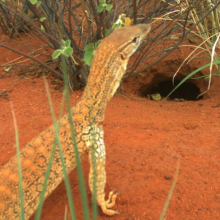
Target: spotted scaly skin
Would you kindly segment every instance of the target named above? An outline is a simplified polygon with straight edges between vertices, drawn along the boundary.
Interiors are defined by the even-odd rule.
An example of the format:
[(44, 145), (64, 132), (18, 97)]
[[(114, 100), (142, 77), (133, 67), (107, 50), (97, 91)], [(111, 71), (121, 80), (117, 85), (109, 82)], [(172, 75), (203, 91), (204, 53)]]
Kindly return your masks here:
[[(93, 60), (87, 85), (81, 99), (71, 111), (72, 115), (73, 124), (75, 131), (78, 150), (81, 160), (84, 156), (89, 155), (90, 166), (89, 181), (90, 190), (92, 191), (93, 175), (96, 176), (97, 197), (97, 202), (104, 214), (111, 215), (119, 214), (118, 212), (111, 209), (115, 204), (117, 194), (110, 192), (107, 200), (105, 200), (105, 194), (104, 190), (106, 182), (106, 176), (105, 165), (106, 155), (103, 137), (103, 127), (104, 113), (108, 102), (114, 94), (117, 89), (126, 69), (129, 58), (136, 50), (141, 42), (150, 31), (150, 25), (146, 24), (142, 24), (134, 26), (117, 29), (103, 40), (97, 49)], [(36, 210), (39, 200), (54, 139), (54, 127), (51, 126), (33, 139), (21, 149), (22, 180), (24, 200), (25, 219), (28, 219)], [(0, 171), (0, 219), (15, 220), (20, 218), (20, 205), (17, 160), (14, 156)], [(66, 114), (60, 121), (59, 137), (61, 142), (66, 168), (68, 173), (76, 167), (75, 156), (68, 118)], [(45, 199), (59, 185), (63, 178), (62, 167), (58, 149), (56, 148), (51, 170), (46, 190)], [(92, 164), (93, 158), (95, 161), (95, 168)]]

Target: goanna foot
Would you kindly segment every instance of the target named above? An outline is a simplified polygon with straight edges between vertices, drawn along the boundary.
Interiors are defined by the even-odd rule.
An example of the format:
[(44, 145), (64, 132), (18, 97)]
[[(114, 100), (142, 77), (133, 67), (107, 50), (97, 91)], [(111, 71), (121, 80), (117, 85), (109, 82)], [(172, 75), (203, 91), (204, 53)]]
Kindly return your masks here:
[(105, 213), (106, 215), (110, 215), (111, 216), (116, 214), (120, 214), (119, 212), (115, 210), (111, 210), (111, 208), (115, 205), (117, 196), (118, 196), (118, 193), (115, 193), (115, 191), (111, 191), (109, 194), (108, 198), (105, 202), (103, 198), (102, 200), (103, 201), (99, 204), (104, 214)]

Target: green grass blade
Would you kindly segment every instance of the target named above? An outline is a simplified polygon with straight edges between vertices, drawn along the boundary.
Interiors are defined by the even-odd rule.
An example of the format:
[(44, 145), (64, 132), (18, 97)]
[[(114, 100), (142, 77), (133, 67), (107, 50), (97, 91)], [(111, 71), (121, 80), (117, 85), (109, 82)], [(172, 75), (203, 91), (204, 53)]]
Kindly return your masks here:
[(40, 220), (43, 204), (44, 200), (44, 196), (46, 191), (48, 178), (49, 178), (50, 171), (52, 164), (53, 159), (55, 151), (55, 148), (57, 144), (54, 140), (53, 148), (52, 146), (51, 154), (49, 159), (48, 166), (47, 168), (45, 177), (42, 190), (40, 197), (38, 206), (35, 217), (35, 220)]
[(64, 218), (64, 220), (67, 220), (67, 207), (65, 207)]
[(88, 208), (87, 195), (84, 181), (83, 176), (82, 166), (81, 163), (77, 146), (75, 131), (73, 124), (71, 111), (70, 98), (68, 86), (67, 71), (65, 63), (65, 57), (63, 56), (61, 56), (63, 72), (64, 74), (64, 87), (67, 105), (68, 120), (69, 120), (71, 131), (72, 138), (73, 142), (73, 146), (75, 154), (76, 163), (77, 165), (76, 167), (77, 171), (78, 181), (80, 188), (80, 192), (82, 203), (83, 212), (84, 218), (85, 220), (89, 220), (89, 212)]
[[(201, 78), (207, 79), (211, 76), (209, 75), (203, 75), (205, 76), (194, 77), (190, 79), (203, 79)], [(210, 75), (212, 76), (219, 76), (219, 73), (217, 72), (212, 74)]]
[(159, 220), (163, 220), (164, 218), (169, 205), (172, 195), (176, 185), (178, 175), (180, 166), (180, 158), (178, 158), (176, 169), (173, 181), (169, 192), (165, 203), (160, 217)]
[[(188, 79), (195, 74), (203, 69), (204, 69), (210, 66), (212, 64), (210, 63), (205, 65), (204, 65), (201, 67), (192, 72), (183, 79), (173, 90), (169, 93), (165, 99), (166, 99), (180, 86)], [(218, 64), (220, 64), (220, 61), (217, 61), (213, 62), (213, 65)]]
[[(44, 196), (46, 191), (48, 178), (49, 178), (50, 171), (52, 164), (53, 159), (54, 157), (55, 149), (57, 145), (57, 144), (54, 139), (53, 147), (52, 148), (50, 157), (48, 162), (48, 166), (46, 172), (44, 181), (42, 191), (40, 197), (38, 206), (35, 217), (35, 220), (40, 220), (43, 204), (44, 200)], [(64, 102), (64, 98), (62, 98), (61, 107), (60, 113), (59, 114), (59, 118), (61, 118), (63, 113)], [(58, 121), (58, 129), (60, 125), (60, 124)]]
[(16, 149), (16, 153), (18, 168), (19, 187), (20, 206), (21, 214), (20, 219), (23, 220), (25, 219), (24, 214), (24, 201), (23, 194), (22, 177), (22, 171), (20, 155), (19, 140), (18, 130), (16, 118), (12, 103), (10, 102), (11, 109), (13, 120), (15, 132)]
[(73, 200), (72, 198), (71, 189), (68, 176), (65, 165), (64, 156), (63, 158), (63, 153), (61, 145), (59, 138), (59, 133), (58, 124), (56, 120), (54, 111), (52, 106), (52, 100), (50, 95), (49, 88), (47, 81), (46, 81), (44, 77), (45, 86), (49, 103), (52, 119), (54, 127), (55, 136), (55, 140), (57, 144), (60, 156), (61, 163), (63, 171), (65, 185), (67, 193), (68, 200), (70, 207), (70, 211), (72, 219), (76, 219), (76, 217), (75, 213)]

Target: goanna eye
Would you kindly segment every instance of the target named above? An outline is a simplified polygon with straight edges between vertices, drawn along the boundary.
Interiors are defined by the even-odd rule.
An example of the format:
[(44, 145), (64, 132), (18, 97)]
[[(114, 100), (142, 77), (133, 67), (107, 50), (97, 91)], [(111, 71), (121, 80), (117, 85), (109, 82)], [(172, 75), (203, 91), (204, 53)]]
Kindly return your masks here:
[(132, 41), (134, 43), (136, 43), (137, 39), (137, 37), (134, 37)]

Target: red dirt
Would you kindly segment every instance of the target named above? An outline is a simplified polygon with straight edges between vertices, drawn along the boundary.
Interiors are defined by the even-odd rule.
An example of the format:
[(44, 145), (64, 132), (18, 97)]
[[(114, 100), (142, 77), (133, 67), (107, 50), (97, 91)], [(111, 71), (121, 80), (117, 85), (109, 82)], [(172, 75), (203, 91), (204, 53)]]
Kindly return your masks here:
[[(160, 215), (173, 180), (178, 158), (180, 158), (180, 167), (177, 182), (165, 219), (170, 220), (192, 220), (196, 219), (203, 220), (215, 220), (220, 219), (220, 114), (219, 107), (213, 108), (220, 100), (219, 78), (215, 78), (206, 98), (199, 101), (174, 102), (170, 101), (155, 102), (147, 99), (138, 97), (132, 94), (129, 88), (132, 84), (124, 83), (126, 97), (116, 94), (108, 105), (104, 124), (107, 159), (106, 169), (107, 173), (106, 193), (113, 189), (117, 190), (120, 194), (115, 207), (122, 214), (112, 217), (106, 217), (99, 208), (99, 219), (138, 220), (150, 220), (159, 219)], [(7, 94), (13, 104), (18, 123), (20, 146), (22, 146), (51, 124), (51, 119), (44, 84), (42, 78), (34, 78), (30, 77), (20, 78), (14, 76), (0, 79), (0, 92), (10, 89), (13, 91)], [(9, 101), (0, 96), (0, 168), (15, 154), (14, 143), (15, 145), (14, 130)], [(62, 183), (45, 202), (42, 216), (42, 220), (58, 220), (63, 219), (65, 207), (68, 203), (64, 183)], [(80, 200), (80, 194), (75, 169), (70, 175), (73, 197), (76, 205), (77, 219), (83, 219)], [(52, 95), (55, 111), (58, 115), (61, 101), (62, 93), (53, 89), (51, 84), (50, 89)], [(84, 159), (83, 163), (89, 204), (91, 210), (91, 195), (89, 191), (87, 182), (89, 166), (88, 161)], [(71, 96), (72, 106), (80, 99), (83, 91), (76, 91)], [(13, 53), (7, 51), (1, 59), (0, 64), (12, 59)], [(164, 175), (171, 175), (171, 179), (166, 179)]]

